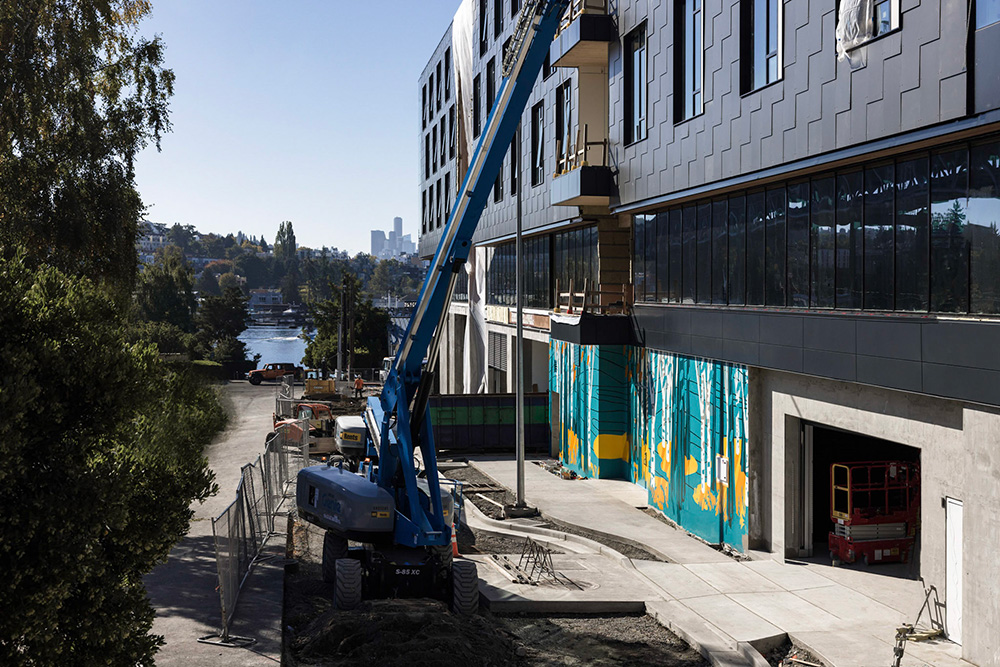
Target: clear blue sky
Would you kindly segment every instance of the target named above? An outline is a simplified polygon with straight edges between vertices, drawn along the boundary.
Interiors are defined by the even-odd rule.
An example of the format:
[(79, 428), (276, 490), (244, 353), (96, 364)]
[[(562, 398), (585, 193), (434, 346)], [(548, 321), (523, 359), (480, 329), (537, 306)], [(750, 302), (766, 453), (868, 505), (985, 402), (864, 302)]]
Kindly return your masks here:
[(299, 245), (339, 247), (352, 253), (370, 250), (370, 229), (391, 229), (393, 216), (402, 216), (404, 232), (417, 237), (419, 222), (419, 75), (459, 6), (459, 0), (293, 0), (286, 2), (255, 0), (153, 0), (153, 13), (140, 27), (143, 35), (161, 34), (166, 46), (166, 64), (177, 76), (171, 106), (172, 133), (165, 135), (160, 153), (149, 147), (137, 158), (137, 182), (151, 221), (195, 225), (201, 232), (263, 234), (271, 244), (281, 220), (292, 220)]

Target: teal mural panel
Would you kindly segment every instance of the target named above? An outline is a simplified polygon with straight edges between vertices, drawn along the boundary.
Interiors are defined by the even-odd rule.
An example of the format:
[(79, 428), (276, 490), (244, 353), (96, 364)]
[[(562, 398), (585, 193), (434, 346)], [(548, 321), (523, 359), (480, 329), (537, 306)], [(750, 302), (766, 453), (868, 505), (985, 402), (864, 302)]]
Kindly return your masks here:
[(725, 543), (743, 551), (747, 530), (748, 491), (747, 482), (747, 374), (746, 367), (686, 357), (640, 348), (629, 348), (627, 363), (632, 420), (633, 455), (649, 456), (639, 460), (641, 480), (649, 491), (649, 503), (687, 530), (713, 543)]
[(588, 346), (553, 340), (550, 344), (550, 390), (558, 394), (560, 459), (564, 466), (585, 477), (622, 479), (627, 477), (630, 463), (628, 443), (628, 404), (626, 390), (626, 354), (624, 346)]

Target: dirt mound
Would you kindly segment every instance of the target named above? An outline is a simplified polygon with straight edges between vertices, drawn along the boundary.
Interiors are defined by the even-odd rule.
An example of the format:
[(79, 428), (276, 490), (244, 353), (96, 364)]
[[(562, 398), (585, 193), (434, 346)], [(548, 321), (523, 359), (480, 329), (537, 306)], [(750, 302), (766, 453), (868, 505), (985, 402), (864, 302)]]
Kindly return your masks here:
[(517, 645), (509, 633), (496, 627), (482, 616), (459, 617), (449, 613), (443, 603), (422, 599), (418, 600), (376, 600), (365, 602), (357, 609), (349, 612), (332, 609), (320, 615), (292, 641), (292, 651), (300, 665), (356, 666), (367, 665), (421, 667), (457, 667), (522, 665), (523, 661), (517, 654)]

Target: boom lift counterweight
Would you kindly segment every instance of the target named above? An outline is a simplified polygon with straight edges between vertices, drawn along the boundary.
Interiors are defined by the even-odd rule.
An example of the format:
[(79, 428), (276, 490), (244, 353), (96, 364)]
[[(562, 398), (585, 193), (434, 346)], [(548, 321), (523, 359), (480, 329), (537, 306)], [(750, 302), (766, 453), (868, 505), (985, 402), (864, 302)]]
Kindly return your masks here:
[[(364, 597), (401, 596), (429, 596), (450, 600), (456, 613), (473, 613), (478, 605), (478, 581), (474, 564), (467, 561), (452, 562), (450, 545), (454, 512), (453, 496), (440, 488), (431, 423), (427, 411), (442, 330), (456, 280), (472, 248), (472, 238), (556, 31), (569, 0), (527, 0), (522, 8), (511, 44), (505, 56), (503, 79), (424, 282), (418, 301), (379, 397), (369, 397), (364, 419), (368, 427), (368, 459), (354, 471), (333, 465), (312, 466), (299, 472), (297, 483), (297, 503), (300, 516), (328, 530), (324, 542), (324, 578), (335, 583), (335, 602), (339, 608), (352, 608)], [(364, 549), (347, 549), (347, 539), (363, 543)], [(418, 471), (414, 456), (419, 448), (423, 469)]]

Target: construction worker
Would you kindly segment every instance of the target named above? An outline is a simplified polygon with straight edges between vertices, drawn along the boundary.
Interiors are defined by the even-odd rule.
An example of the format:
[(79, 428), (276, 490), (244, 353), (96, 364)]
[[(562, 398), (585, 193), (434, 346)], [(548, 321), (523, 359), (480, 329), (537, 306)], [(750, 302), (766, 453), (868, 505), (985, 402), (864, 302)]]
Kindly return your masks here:
[(355, 394), (355, 398), (361, 398), (363, 394), (364, 385), (364, 381), (360, 376), (356, 376), (354, 383)]

